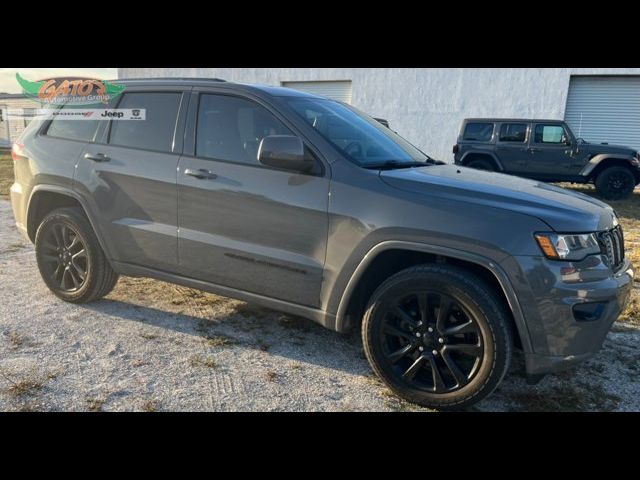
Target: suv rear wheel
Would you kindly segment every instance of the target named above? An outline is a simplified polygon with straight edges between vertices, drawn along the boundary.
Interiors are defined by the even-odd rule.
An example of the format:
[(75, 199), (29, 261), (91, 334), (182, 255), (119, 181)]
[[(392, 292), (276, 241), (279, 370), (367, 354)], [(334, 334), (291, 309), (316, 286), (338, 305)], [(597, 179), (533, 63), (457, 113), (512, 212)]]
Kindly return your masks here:
[(627, 168), (620, 166), (614, 166), (605, 169), (599, 173), (595, 180), (595, 184), (597, 191), (604, 199), (611, 200), (618, 200), (626, 198), (630, 196), (634, 189), (636, 184), (636, 179), (632, 172)]
[(488, 160), (482, 159), (471, 160), (467, 165), (468, 167), (481, 170), (491, 171), (495, 171), (495, 168), (492, 162)]
[(363, 320), (362, 334), (365, 353), (374, 371), (397, 395), (420, 405), (438, 409), (461, 409), (477, 402), (488, 395), (498, 386), (508, 369), (512, 352), (512, 342), (507, 315), (492, 290), (478, 277), (465, 270), (447, 265), (422, 265), (404, 270), (387, 279), (372, 295)]
[(57, 296), (66, 301), (76, 303), (86, 303), (97, 299), (109, 293), (117, 283), (118, 277), (109, 264), (87, 219), (80, 208), (62, 208), (50, 212), (43, 220), (36, 231), (35, 246), (37, 263), (42, 277), (49, 289)]

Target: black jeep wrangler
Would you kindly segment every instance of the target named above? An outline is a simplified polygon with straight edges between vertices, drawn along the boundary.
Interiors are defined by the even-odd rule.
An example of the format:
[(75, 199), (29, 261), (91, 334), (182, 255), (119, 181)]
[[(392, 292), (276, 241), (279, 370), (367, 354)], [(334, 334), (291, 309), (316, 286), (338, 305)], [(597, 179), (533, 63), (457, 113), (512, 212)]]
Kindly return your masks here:
[(605, 199), (616, 200), (628, 197), (640, 180), (640, 155), (634, 148), (605, 144), (593, 144), (575, 136), (567, 124), (559, 120), (506, 119), (476, 119), (464, 119), (457, 142), (453, 149), (455, 164), (486, 170), (492, 170), (548, 182), (594, 183), (599, 194)]

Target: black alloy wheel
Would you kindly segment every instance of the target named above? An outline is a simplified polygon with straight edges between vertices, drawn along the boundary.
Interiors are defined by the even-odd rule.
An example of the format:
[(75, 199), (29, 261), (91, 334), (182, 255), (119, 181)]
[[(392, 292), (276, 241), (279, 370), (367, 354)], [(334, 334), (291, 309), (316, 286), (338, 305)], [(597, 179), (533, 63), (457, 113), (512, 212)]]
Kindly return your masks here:
[(74, 292), (79, 290), (86, 280), (89, 266), (86, 247), (80, 235), (71, 227), (63, 223), (53, 223), (43, 239), (43, 245), (41, 257), (47, 277), (53, 285), (57, 285), (60, 290), (66, 292)]
[(363, 318), (362, 336), (365, 353), (375, 373), (400, 397), (420, 405), (443, 410), (462, 409), (474, 404), (494, 391), (508, 370), (513, 347), (510, 315), (497, 291), (474, 273), (461, 267), (444, 264), (424, 264), (402, 270), (384, 281), (371, 296)]
[(473, 314), (458, 301), (450, 296), (436, 291), (420, 290), (387, 299), (387, 309), (384, 314), (384, 325), (380, 333), (385, 359), (401, 378), (417, 389), (436, 393), (453, 392), (467, 385), (478, 371), (481, 365), (484, 351), (481, 331)]

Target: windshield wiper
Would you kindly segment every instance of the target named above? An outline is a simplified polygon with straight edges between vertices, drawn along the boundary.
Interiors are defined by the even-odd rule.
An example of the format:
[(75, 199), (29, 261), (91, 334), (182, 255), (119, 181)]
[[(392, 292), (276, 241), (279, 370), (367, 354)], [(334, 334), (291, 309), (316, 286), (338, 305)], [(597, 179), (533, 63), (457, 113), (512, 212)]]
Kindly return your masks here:
[(373, 164), (367, 165), (363, 165), (364, 168), (371, 169), (385, 170), (390, 169), (409, 168), (416, 167), (433, 165), (434, 163), (429, 162), (407, 161), (390, 160), (380, 163)]

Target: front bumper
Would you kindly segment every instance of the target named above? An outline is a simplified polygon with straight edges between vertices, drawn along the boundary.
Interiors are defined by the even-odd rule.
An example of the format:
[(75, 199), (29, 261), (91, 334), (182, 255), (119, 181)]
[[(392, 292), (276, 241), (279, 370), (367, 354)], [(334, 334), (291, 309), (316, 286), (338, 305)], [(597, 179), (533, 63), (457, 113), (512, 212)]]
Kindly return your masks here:
[[(561, 262), (548, 260), (542, 257), (513, 257), (502, 263), (515, 281), (514, 288), (518, 296), (524, 315), (532, 351), (524, 351), (526, 370), (529, 375), (538, 375), (564, 369), (588, 358), (599, 350), (611, 326), (624, 309), (629, 299), (633, 283), (634, 271), (629, 261), (625, 260), (622, 267), (613, 273), (600, 256), (591, 256), (580, 262)], [(594, 314), (584, 316), (585, 310)]]

